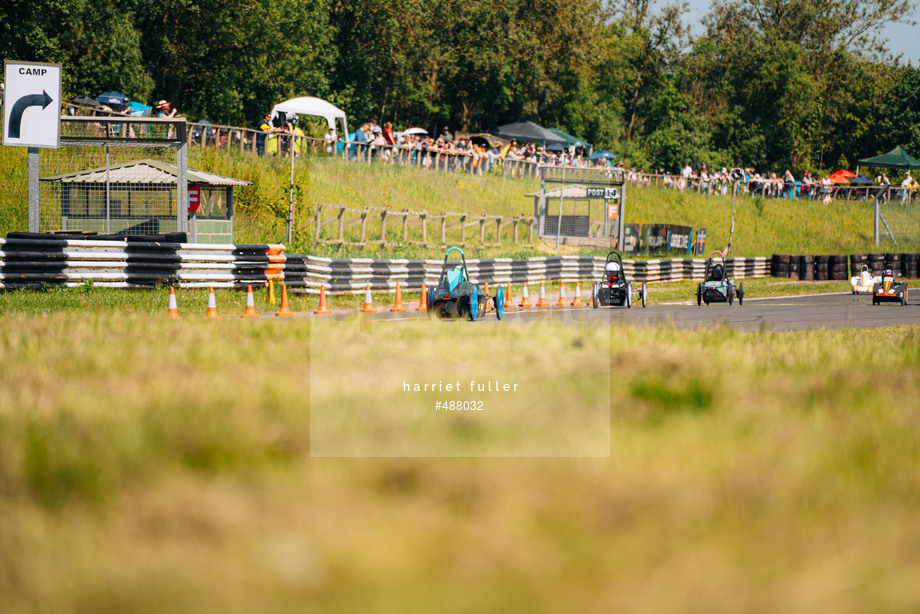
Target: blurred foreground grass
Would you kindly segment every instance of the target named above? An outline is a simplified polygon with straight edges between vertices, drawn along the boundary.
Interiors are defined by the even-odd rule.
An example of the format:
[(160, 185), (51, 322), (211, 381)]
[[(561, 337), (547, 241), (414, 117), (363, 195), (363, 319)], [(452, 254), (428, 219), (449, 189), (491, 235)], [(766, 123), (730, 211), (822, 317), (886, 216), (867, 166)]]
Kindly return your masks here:
[[(322, 335), (305, 320), (167, 320), (159, 314), (155, 315), (104, 308), (0, 316), (0, 597), (4, 613), (61, 612), (574, 612), (910, 612), (919, 609), (920, 485), (920, 327), (783, 334), (614, 327), (609, 330), (572, 325), (375, 324), (366, 338), (368, 357), (356, 360), (361, 332), (345, 322), (338, 338)], [(532, 363), (549, 401), (568, 388), (572, 407), (595, 402), (596, 388), (571, 386), (573, 368), (610, 387), (610, 459), (327, 459), (310, 457), (310, 395), (335, 392), (342, 408), (362, 402), (388, 379), (366, 365), (407, 365), (421, 374), (435, 347), (450, 351), (471, 346), (490, 351), (477, 356), (498, 380), (526, 376)], [(312, 362), (322, 360), (327, 391), (310, 391)], [(535, 408), (571, 416), (570, 407), (541, 406)], [(594, 369), (610, 361), (609, 379)]]

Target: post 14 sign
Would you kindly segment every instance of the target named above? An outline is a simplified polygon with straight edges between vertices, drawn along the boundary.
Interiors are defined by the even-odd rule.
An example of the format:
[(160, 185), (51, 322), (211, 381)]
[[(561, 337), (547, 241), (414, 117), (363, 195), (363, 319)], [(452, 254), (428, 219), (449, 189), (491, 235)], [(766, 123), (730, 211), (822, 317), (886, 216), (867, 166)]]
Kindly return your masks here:
[(60, 111), (62, 72), (60, 64), (21, 62), (5, 60), (4, 64), (5, 94), (4, 104), (3, 145), (49, 148), (58, 148), (60, 132)]

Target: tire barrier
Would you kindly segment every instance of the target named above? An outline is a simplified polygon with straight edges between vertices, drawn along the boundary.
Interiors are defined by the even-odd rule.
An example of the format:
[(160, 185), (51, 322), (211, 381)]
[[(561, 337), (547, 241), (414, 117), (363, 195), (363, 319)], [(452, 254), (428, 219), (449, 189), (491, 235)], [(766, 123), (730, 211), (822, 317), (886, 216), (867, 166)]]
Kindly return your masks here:
[(244, 288), (248, 285), (264, 284), (268, 279), (282, 279), (285, 262), (284, 245), (242, 245), (186, 243), (184, 234), (152, 235), (141, 237), (101, 236), (93, 235), (89, 238), (31, 233), (10, 233), (7, 239), (0, 239), (0, 289), (37, 288), (52, 286), (76, 287), (88, 281), (101, 287), (124, 288), (150, 288), (166, 282), (174, 286), (185, 287)]
[[(333, 259), (302, 255), (287, 255), (284, 268), (285, 283), (293, 290), (314, 294), (319, 293), (321, 286), (325, 286), (327, 294), (359, 294), (366, 291), (368, 284), (372, 291), (394, 292), (397, 282), (406, 287), (433, 286), (437, 284), (444, 260), (401, 260)], [(605, 259), (600, 257), (572, 256), (552, 256), (517, 260), (507, 259), (466, 260), (471, 281), (475, 283), (504, 284), (533, 284), (549, 281), (575, 282), (582, 279), (596, 279), (602, 277)], [(705, 271), (705, 259), (658, 259), (645, 261), (623, 260), (625, 274), (635, 282), (698, 280), (703, 278)], [(727, 273), (735, 277), (764, 277), (770, 274), (770, 260), (765, 257), (751, 258), (729, 258), (726, 262)]]
[(851, 276), (858, 275), (863, 266), (867, 266), (873, 275), (880, 275), (885, 267), (891, 267), (897, 276), (904, 278), (917, 278), (920, 254), (912, 253), (873, 253), (871, 254), (834, 255), (801, 255), (795, 256), (775, 254), (770, 258), (770, 275), (774, 277), (789, 278), (797, 280), (834, 281), (848, 281)]

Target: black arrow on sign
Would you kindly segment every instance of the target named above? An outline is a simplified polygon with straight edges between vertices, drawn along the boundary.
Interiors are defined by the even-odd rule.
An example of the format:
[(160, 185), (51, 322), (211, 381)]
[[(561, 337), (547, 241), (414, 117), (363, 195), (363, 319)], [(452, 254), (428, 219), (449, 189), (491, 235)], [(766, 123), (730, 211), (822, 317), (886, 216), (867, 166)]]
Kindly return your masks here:
[(53, 100), (44, 89), (41, 95), (35, 94), (24, 96), (14, 103), (10, 116), (9, 137), (12, 138), (20, 139), (22, 115), (27, 108), (34, 106), (41, 106), (44, 110)]

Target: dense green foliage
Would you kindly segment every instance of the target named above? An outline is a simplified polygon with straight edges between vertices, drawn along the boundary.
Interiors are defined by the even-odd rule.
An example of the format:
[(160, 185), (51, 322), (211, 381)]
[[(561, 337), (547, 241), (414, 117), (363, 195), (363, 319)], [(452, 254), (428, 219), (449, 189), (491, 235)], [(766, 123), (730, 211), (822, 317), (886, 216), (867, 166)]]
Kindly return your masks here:
[(899, 143), (916, 155), (920, 149), (920, 71), (893, 58), (877, 35), (886, 24), (910, 18), (917, 0), (713, 0), (702, 36), (691, 38), (683, 20), (687, 7), (681, 2), (660, 6), (646, 0), (553, 2), (546, 0), (469, 0), (463, 3), (434, 3), (417, 0), (268, 0), (257, 3), (209, 0), (120, 1), (52, 0), (33, 2), (10, 0), (0, 8), (0, 54), (9, 59), (62, 62), (68, 95), (96, 95), (105, 90), (119, 90), (142, 102), (167, 98), (189, 118), (251, 126), (272, 105), (294, 95), (320, 95), (344, 108), (352, 120), (392, 121), (398, 128), (418, 124), (437, 131), (441, 126), (476, 131), (525, 118), (578, 135), (640, 167), (674, 170), (684, 161), (707, 161), (711, 166), (748, 165), (764, 170), (827, 168), (886, 151)]

